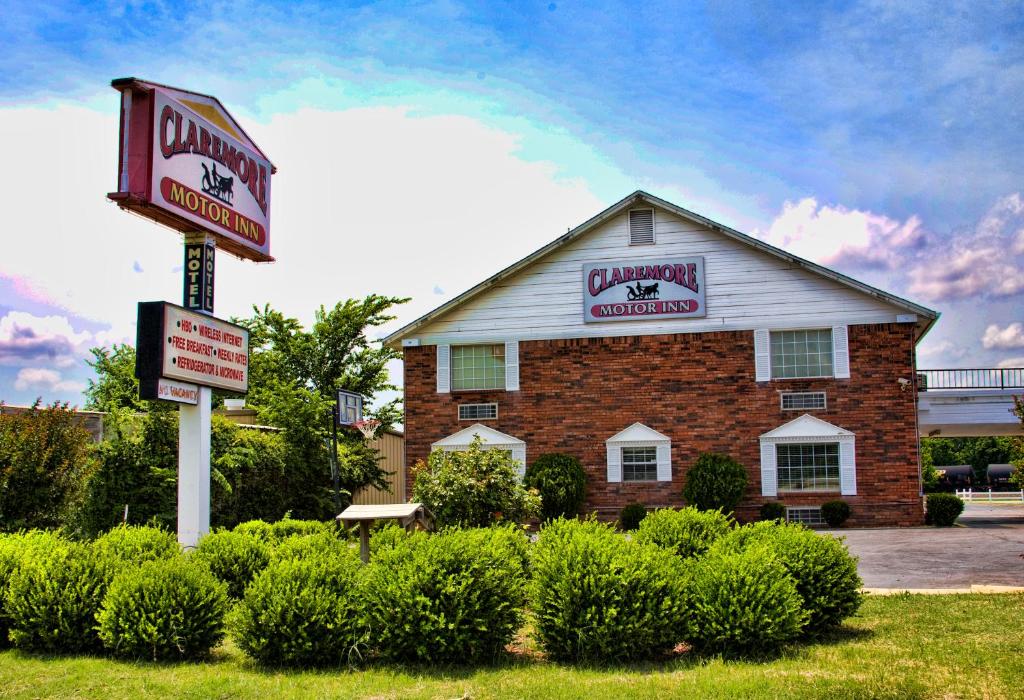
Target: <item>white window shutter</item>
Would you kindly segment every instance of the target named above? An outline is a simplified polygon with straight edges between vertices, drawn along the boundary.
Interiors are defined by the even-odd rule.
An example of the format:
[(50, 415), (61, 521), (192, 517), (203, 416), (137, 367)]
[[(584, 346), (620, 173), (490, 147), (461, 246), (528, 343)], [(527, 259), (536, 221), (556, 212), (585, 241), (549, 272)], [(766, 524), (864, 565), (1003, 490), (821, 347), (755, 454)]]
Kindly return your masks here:
[(609, 483), (622, 481), (621, 452), (621, 448), (617, 445), (608, 444), (607, 447), (607, 480)]
[(776, 455), (776, 448), (775, 443), (762, 441), (760, 446), (761, 450), (761, 472), (762, 496), (773, 497), (777, 497), (777, 478)]
[(526, 470), (526, 449), (525, 444), (521, 446), (514, 446), (511, 451), (513, 460), (517, 462), (516, 470), (520, 478), (524, 478)]
[(671, 455), (671, 448), (670, 443), (656, 445), (657, 467), (657, 481), (672, 481)]
[(842, 495), (857, 495), (856, 480), (855, 451), (855, 443), (851, 440), (846, 440), (839, 443), (840, 463), (840, 486)]
[(770, 334), (767, 329), (756, 329), (754, 333), (755, 359), (755, 377), (757, 382), (771, 381), (771, 374)]
[(519, 391), (519, 354), (518, 341), (514, 340), (510, 340), (505, 342), (505, 389), (508, 391)]
[(450, 393), (450, 345), (437, 345), (437, 376), (436, 381), (437, 389), (437, 393)]
[(841, 326), (833, 326), (832, 331), (833, 355), (833, 370), (835, 378), (850, 378), (850, 370), (848, 340), (848, 330), (846, 325)]

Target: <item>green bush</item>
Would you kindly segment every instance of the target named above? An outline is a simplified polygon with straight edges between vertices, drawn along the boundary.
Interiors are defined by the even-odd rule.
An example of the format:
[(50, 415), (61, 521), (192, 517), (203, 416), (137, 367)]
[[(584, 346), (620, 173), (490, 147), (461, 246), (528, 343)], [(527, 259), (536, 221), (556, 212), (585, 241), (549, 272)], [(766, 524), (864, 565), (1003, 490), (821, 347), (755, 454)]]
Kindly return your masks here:
[(109, 559), (119, 561), (124, 564), (138, 566), (146, 562), (174, 558), (180, 555), (181, 550), (174, 534), (160, 528), (145, 526), (127, 526), (123, 525), (112, 529), (97, 539), (93, 545), (100, 555)]
[(687, 565), (670, 551), (628, 540), (614, 531), (613, 526), (591, 521), (555, 520), (542, 529), (532, 557), (533, 578), (530, 588), (531, 608), (535, 617), (535, 634), (540, 644), (551, 658), (563, 660), (616, 661), (647, 657), (670, 648), (687, 636)]
[(841, 500), (833, 500), (824, 503), (821, 507), (821, 513), (823, 518), (828, 525), (833, 528), (841, 526), (849, 517), (851, 512), (849, 504)]
[(95, 630), (95, 618), (106, 592), (109, 572), (107, 564), (92, 547), (80, 543), (61, 541), (51, 548), (33, 552), (31, 556), (23, 557), (18, 568), (10, 579), (6, 602), (10, 628), (9, 636), (15, 646), (26, 650), (48, 652), (80, 652), (100, 649), (100, 642)]
[(249, 520), (235, 526), (232, 530), (233, 532), (254, 537), (257, 539), (268, 542), (274, 539), (273, 529), (270, 523), (260, 520)]
[(374, 553), (365, 590), (372, 645), (387, 659), (430, 663), (450, 662), (469, 663), (494, 658), (502, 652), (520, 626), (525, 599), (526, 573), (523, 565), (526, 555), (527, 543), (524, 534), (515, 527), (451, 530), (427, 537), (411, 537), (399, 540), (393, 546)]
[(739, 528), (720, 540), (715, 549), (736, 552), (758, 547), (767, 547), (774, 553), (793, 579), (804, 609), (808, 614), (807, 632), (818, 632), (837, 625), (857, 611), (862, 601), (860, 590), (862, 583), (857, 571), (857, 559), (851, 555), (841, 540), (829, 535), (816, 533), (798, 524), (780, 524), (772, 522), (761, 522)]
[(936, 493), (927, 495), (926, 508), (926, 523), (942, 527), (952, 526), (964, 509), (964, 501), (953, 494), (945, 493)]
[(447, 452), (438, 449), (431, 453), (426, 464), (420, 460), (413, 468), (414, 483), (411, 501), (423, 503), (433, 514), (438, 527), (484, 527), (500, 521), (519, 522), (540, 513), (540, 497), (524, 486), (517, 473), (517, 464), (505, 450), (486, 450), (477, 435), (467, 450)]
[(184, 660), (206, 657), (224, 636), (224, 621), (228, 606), (225, 586), (208, 571), (177, 556), (171, 559), (147, 561), (137, 568), (124, 569), (112, 582), (97, 617), (100, 640), (111, 653), (122, 657), (158, 660)]
[(334, 533), (336, 526), (332, 523), (314, 520), (298, 520), (289, 518), (285, 518), (275, 522), (270, 525), (273, 536), (279, 540), (296, 535), (312, 535), (326, 533)]
[(229, 531), (217, 531), (209, 534), (200, 539), (196, 548), (191, 554), (191, 559), (207, 567), (214, 576), (228, 586), (228, 596), (234, 599), (241, 599), (245, 588), (259, 572), (269, 564), (273, 546), (253, 536)]
[(701, 510), (720, 510), (724, 513), (731, 514), (742, 499), (748, 482), (748, 476), (745, 468), (737, 461), (726, 455), (714, 453), (702, 453), (687, 472), (683, 495), (687, 503)]
[(637, 542), (653, 544), (671, 550), (684, 559), (702, 555), (713, 543), (732, 529), (733, 525), (732, 519), (718, 511), (699, 511), (691, 506), (680, 510), (670, 509), (659, 509), (647, 515), (640, 523), (636, 535)]
[(586, 481), (584, 470), (579, 460), (571, 455), (554, 453), (540, 455), (527, 469), (525, 479), (527, 487), (537, 489), (541, 496), (542, 517), (545, 521), (560, 517), (575, 517), (584, 501)]
[(62, 546), (64, 540), (50, 531), (33, 530), (28, 532), (0, 535), (0, 648), (6, 647), (9, 643), (10, 618), (7, 609), (7, 593), (11, 579), (19, 569), (23, 561), (31, 561), (38, 556), (45, 555), (49, 550)]
[(384, 527), (371, 531), (370, 544), (371, 557), (386, 549), (391, 549), (405, 542), (411, 538), (418, 539), (423, 539), (428, 536), (425, 532), (417, 530), (418, 531), (409, 532), (393, 522), (388, 522)]
[[(231, 620), (232, 636), (243, 652), (264, 665), (307, 666), (339, 663), (351, 657), (365, 639), (365, 627), (363, 617), (362, 567), (354, 553), (337, 551), (319, 552), (310, 551), (303, 557), (277, 560), (261, 573), (247, 589)], [(302, 537), (324, 537), (320, 534)]]
[(636, 530), (647, 516), (648, 512), (646, 506), (641, 503), (633, 503), (627, 505), (620, 511), (619, 522), (620, 528), (625, 531), (632, 531)]
[(729, 655), (772, 652), (785, 642), (798, 636), (807, 619), (795, 583), (775, 554), (767, 547), (752, 547), (737, 553), (722, 552), (717, 548), (696, 562), (690, 586), (691, 613), (693, 617), (688, 639), (699, 651)]
[(759, 519), (762, 521), (774, 521), (785, 522), (787, 517), (787, 510), (784, 504), (777, 502), (766, 502), (761, 507), (759, 513)]
[(272, 549), (272, 560), (293, 559), (299, 559), (320, 554), (338, 555), (348, 553), (353, 550), (347, 541), (330, 532), (324, 531), (318, 533), (301, 535), (292, 535), (278, 542)]

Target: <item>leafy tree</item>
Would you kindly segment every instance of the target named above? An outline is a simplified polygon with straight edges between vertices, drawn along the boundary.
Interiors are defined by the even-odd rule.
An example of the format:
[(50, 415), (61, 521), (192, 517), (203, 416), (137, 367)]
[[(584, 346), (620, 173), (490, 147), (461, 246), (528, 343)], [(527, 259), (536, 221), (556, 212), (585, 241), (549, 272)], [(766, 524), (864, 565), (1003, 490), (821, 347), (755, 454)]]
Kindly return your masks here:
[(115, 344), (111, 348), (97, 347), (90, 349), (94, 361), (87, 361), (97, 374), (97, 380), (89, 379), (85, 392), (86, 400), (85, 409), (89, 410), (109, 412), (119, 409), (129, 409), (136, 412), (149, 410), (148, 402), (139, 399), (139, 383), (135, 376), (136, 349), (128, 344)]
[[(1016, 442), (1018, 448), (1016, 458), (1013, 462), (1015, 466), (1014, 470), (1011, 476), (1011, 482), (1015, 484), (1020, 489), (1024, 490), (1024, 439), (1017, 437)], [(1015, 397), (1013, 413), (1019, 418), (1024, 428), (1024, 397)]]
[(1002, 464), (1015, 462), (1024, 458), (1024, 441), (1018, 437), (1002, 436), (996, 437), (930, 438), (922, 438), (921, 443), (922, 466), (926, 469), (930, 465), (936, 467), (967, 464), (972, 466), (976, 480), (983, 483), (986, 477), (987, 465), (995, 463)]

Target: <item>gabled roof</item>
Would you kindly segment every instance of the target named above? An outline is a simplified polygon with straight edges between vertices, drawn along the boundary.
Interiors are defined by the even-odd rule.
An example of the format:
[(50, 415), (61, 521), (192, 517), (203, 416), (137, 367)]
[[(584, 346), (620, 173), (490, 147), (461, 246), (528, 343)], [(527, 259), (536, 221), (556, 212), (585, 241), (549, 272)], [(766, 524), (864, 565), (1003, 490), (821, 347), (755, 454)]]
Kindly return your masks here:
[(440, 440), (432, 444), (432, 449), (451, 447), (463, 447), (470, 444), (475, 436), (479, 436), (485, 445), (525, 445), (525, 442), (485, 425), (477, 423)]
[(671, 438), (641, 423), (638, 422), (633, 424), (616, 434), (606, 440), (606, 443), (647, 442), (670, 442)]
[(773, 439), (777, 440), (789, 438), (830, 439), (853, 437), (854, 433), (815, 417), (808, 414), (805, 414), (779, 427), (760, 435), (760, 439)]
[(697, 223), (772, 256), (837, 282), (855, 290), (897, 306), (922, 317), (924, 322), (918, 321), (917, 340), (921, 339), (940, 316), (938, 312), (886, 292), (838, 272), (804, 259), (743, 233), (713, 221), (641, 190), (637, 190), (592, 218), (468, 290), (382, 339), (385, 345), (395, 345), (424, 326), (488, 290), (499, 282), (508, 278), (564, 246), (578, 239), (597, 227), (637, 204), (646, 204), (661, 208), (682, 218)]

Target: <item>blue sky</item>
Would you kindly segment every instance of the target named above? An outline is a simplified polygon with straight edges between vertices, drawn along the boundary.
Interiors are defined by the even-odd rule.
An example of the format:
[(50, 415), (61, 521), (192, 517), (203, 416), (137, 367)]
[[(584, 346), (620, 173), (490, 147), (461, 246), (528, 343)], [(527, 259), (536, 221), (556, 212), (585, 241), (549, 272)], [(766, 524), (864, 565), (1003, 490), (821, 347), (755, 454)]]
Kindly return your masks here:
[[(943, 319), (919, 350), (922, 367), (1024, 365), (1024, 171), (1021, 159), (1024, 82), (1024, 8), (1021, 3), (791, 2), (768, 8), (728, 1), (709, 3), (144, 3), (7, 3), (0, 41), (0, 135), (10, 146), (2, 187), (23, 210), (1, 236), (9, 253), (0, 260), (0, 397), (21, 404), (36, 396), (80, 401), (87, 347), (131, 337), (135, 299), (179, 297), (177, 238), (104, 203), (116, 166), (116, 93), (108, 87), (110, 78), (133, 75), (218, 95), (279, 167), (275, 180), (274, 267), (226, 261), (218, 271), (218, 315), (247, 314), (250, 304), (267, 302), (308, 320), (314, 306), (372, 290), (415, 297), (401, 315), (407, 321), (546, 242), (638, 187), (943, 312)], [(371, 241), (391, 240), (401, 273), (385, 275)], [(39, 196), (39, 180), (51, 181), (62, 196)], [(489, 234), (486, 259), (478, 250), (482, 220)]]

